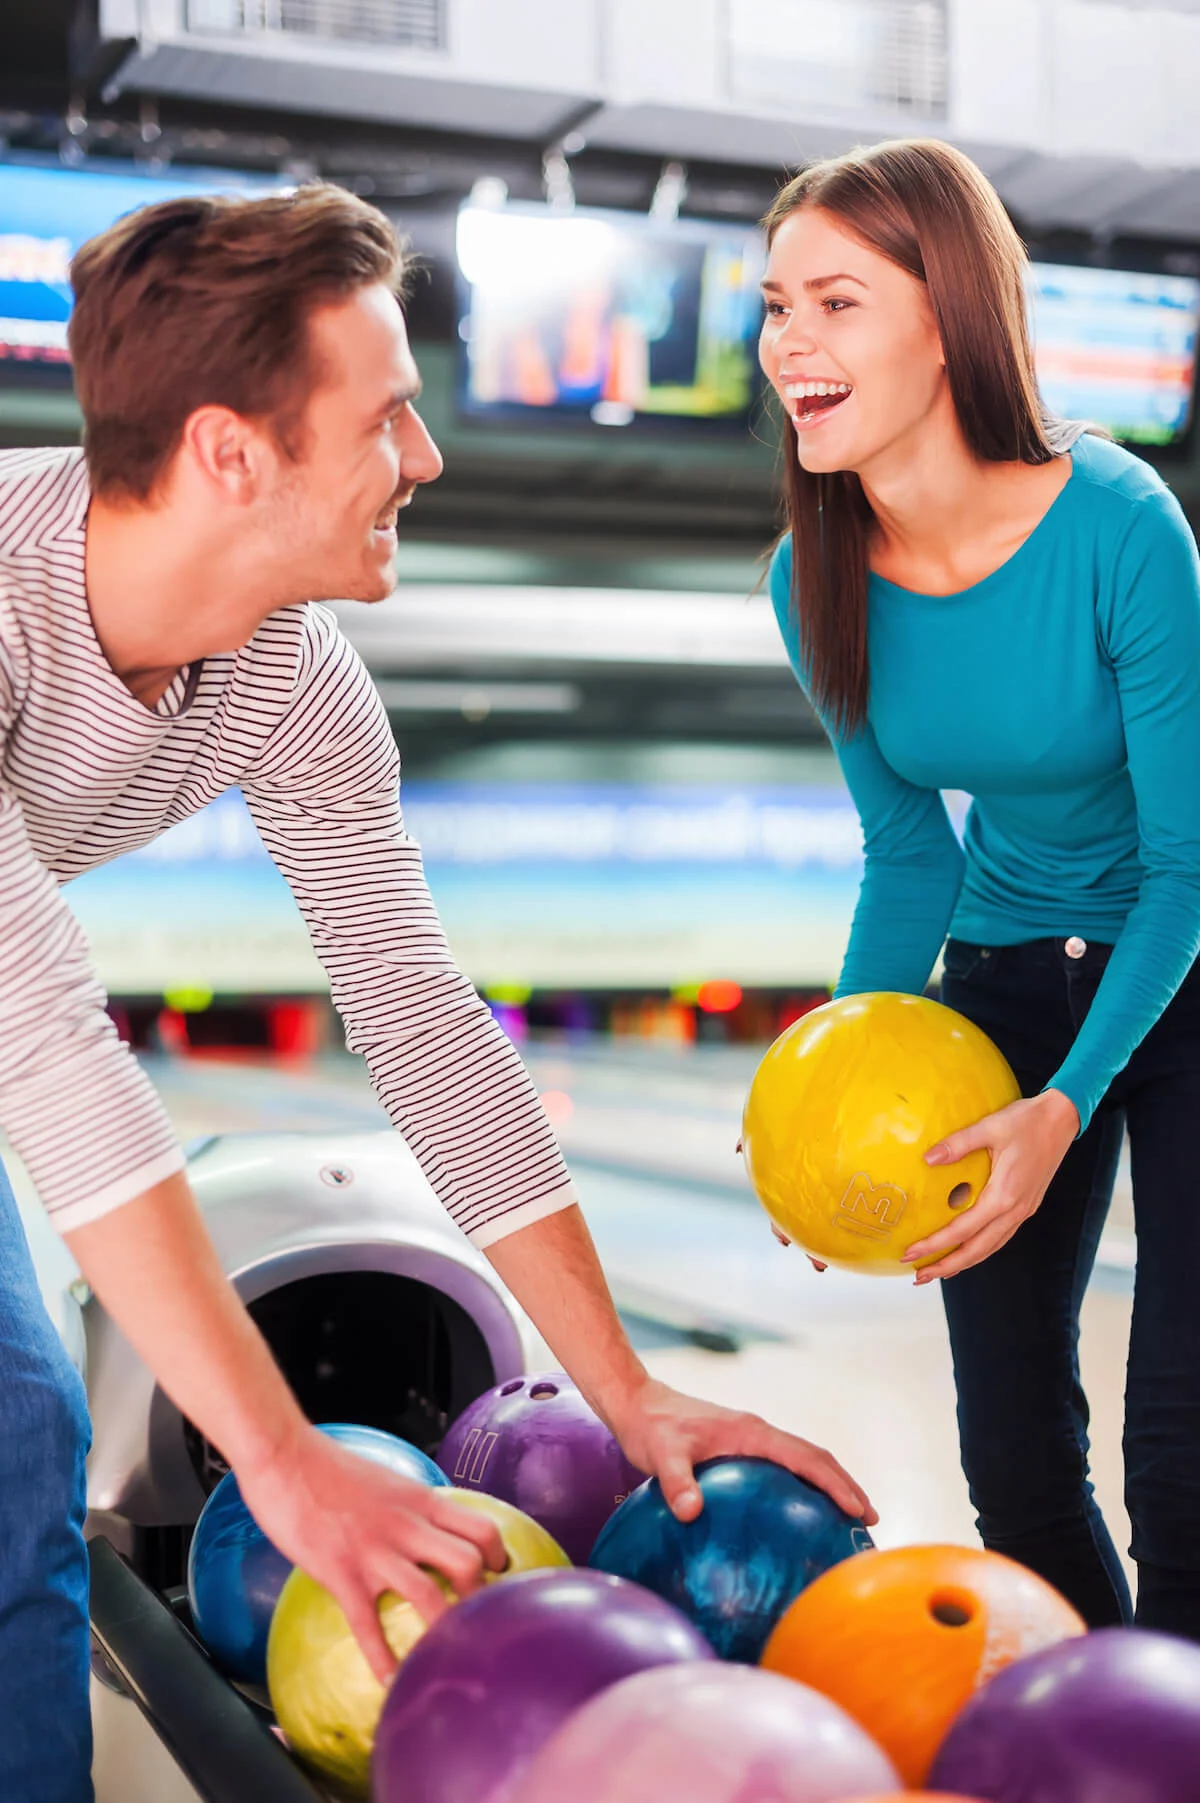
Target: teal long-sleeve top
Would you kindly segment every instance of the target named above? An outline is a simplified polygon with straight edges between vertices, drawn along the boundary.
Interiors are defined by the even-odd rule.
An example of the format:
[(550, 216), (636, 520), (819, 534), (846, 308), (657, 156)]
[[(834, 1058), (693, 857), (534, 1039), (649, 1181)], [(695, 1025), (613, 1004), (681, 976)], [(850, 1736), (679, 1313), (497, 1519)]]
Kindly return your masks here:
[[(991, 947), (1072, 934), (1115, 946), (1091, 1009), (1066, 1060), (1049, 1084), (1071, 1097), (1085, 1128), (1106, 1089), (1167, 1006), (1200, 949), (1200, 568), (1193, 534), (1169, 489), (1144, 462), (1108, 441), (1089, 434), (1075, 441), (1069, 480), (1031, 535), (999, 569), (962, 592), (937, 597), (910, 591), (872, 574), (868, 594), (869, 704), (864, 728), (842, 739), (825, 723), (863, 825), (865, 869), (837, 994), (924, 989), (946, 934)], [(772, 600), (794, 670), (805, 686), (791, 596), (791, 542), (783, 540), (769, 573)], [(963, 790), (973, 797), (960, 848), (942, 798), (942, 790)]]

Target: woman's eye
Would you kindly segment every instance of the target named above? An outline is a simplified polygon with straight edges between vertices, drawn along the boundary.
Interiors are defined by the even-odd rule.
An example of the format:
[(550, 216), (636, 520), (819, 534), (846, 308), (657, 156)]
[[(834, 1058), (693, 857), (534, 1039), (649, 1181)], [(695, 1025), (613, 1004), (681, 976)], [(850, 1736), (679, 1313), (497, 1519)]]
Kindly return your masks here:
[(852, 306), (854, 303), (839, 297), (827, 297), (823, 304), (825, 310), (833, 310), (840, 311), (845, 310)]
[(766, 302), (766, 311), (768, 316), (774, 318), (780, 317), (787, 310), (782, 303), (771, 301)]

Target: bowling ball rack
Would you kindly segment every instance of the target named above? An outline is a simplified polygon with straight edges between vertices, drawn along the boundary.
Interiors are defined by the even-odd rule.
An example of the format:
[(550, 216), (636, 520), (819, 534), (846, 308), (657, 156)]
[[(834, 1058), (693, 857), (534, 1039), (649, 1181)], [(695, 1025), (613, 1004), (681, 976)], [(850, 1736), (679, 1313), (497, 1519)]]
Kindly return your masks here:
[(328, 1794), (303, 1773), (270, 1729), (268, 1718), (223, 1677), (170, 1603), (137, 1575), (106, 1538), (90, 1540), (92, 1637), (100, 1658), (102, 1681), (130, 1696), (204, 1803), (327, 1803)]

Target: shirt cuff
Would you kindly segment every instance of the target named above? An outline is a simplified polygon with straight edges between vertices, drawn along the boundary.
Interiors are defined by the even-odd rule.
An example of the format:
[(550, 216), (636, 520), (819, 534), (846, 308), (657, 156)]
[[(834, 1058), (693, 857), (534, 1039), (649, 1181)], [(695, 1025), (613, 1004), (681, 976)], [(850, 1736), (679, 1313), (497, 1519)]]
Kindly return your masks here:
[(79, 1200), (59, 1205), (47, 1211), (55, 1230), (60, 1234), (88, 1225), (136, 1198), (147, 1190), (183, 1169), (186, 1161), (183, 1148), (177, 1145), (168, 1153)]
[(468, 1238), (477, 1249), (483, 1250), (522, 1229), (578, 1203), (578, 1197), (573, 1184), (568, 1185), (534, 1201), (517, 1205), (498, 1216), (490, 1219), (468, 1233)]

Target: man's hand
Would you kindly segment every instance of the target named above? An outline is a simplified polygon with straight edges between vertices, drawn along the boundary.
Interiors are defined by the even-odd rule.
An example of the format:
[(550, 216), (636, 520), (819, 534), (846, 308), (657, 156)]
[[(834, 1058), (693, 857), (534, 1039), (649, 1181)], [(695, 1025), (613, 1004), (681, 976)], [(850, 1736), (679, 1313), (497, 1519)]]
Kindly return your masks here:
[(779, 1463), (827, 1493), (847, 1513), (871, 1525), (879, 1519), (866, 1495), (827, 1451), (772, 1426), (755, 1415), (735, 1411), (688, 1396), (648, 1378), (619, 1416), (608, 1422), (630, 1460), (640, 1469), (657, 1477), (671, 1511), (682, 1521), (694, 1520), (702, 1511), (702, 1496), (694, 1481), (694, 1464), (716, 1457), (757, 1457)]
[(955, 1275), (977, 1264), (1004, 1245), (1041, 1204), (1050, 1183), (1079, 1129), (1079, 1116), (1074, 1104), (1061, 1092), (1050, 1089), (1033, 1098), (1020, 1100), (942, 1141), (926, 1154), (926, 1162), (935, 1166), (955, 1163), (971, 1152), (985, 1148), (991, 1155), (991, 1176), (976, 1202), (945, 1228), (910, 1246), (903, 1255), (906, 1263), (934, 1257), (935, 1261), (916, 1273), (917, 1284)]
[(377, 1602), (386, 1590), (407, 1598), (428, 1623), (436, 1620), (449, 1602), (431, 1573), (439, 1570), (461, 1597), (479, 1587), (485, 1570), (502, 1571), (507, 1556), (498, 1531), (488, 1519), (455, 1504), (444, 1491), (405, 1479), (353, 1453), (306, 1424), (297, 1435), (295, 1443), (268, 1463), (252, 1463), (237, 1472), (242, 1495), (260, 1527), (286, 1556), (335, 1595), (378, 1680), (386, 1686), (396, 1668), (380, 1624)]
[(223, 1272), (182, 1173), (66, 1237), (90, 1285), (184, 1415), (226, 1454), (254, 1517), (281, 1552), (335, 1594), (379, 1679), (386, 1684), (395, 1666), (378, 1620), (377, 1600), (387, 1589), (402, 1594), (430, 1621), (445, 1607), (445, 1597), (429, 1571), (441, 1571), (460, 1592), (480, 1583), (484, 1565), (499, 1571), (505, 1560), (499, 1536), (485, 1519), (448, 1501), (444, 1492), (407, 1481), (341, 1447), (307, 1423), (258, 1332)]
[(827, 1492), (848, 1513), (873, 1523), (877, 1518), (867, 1498), (830, 1454), (749, 1414), (739, 1413), (682, 1395), (651, 1379), (630, 1344), (614, 1307), (595, 1249), (579, 1208), (570, 1207), (518, 1231), (487, 1248), (490, 1261), (531, 1317), (590, 1405), (608, 1425), (635, 1466), (659, 1478), (671, 1509), (682, 1520), (694, 1518), (702, 1510), (702, 1497), (694, 1482), (694, 1463), (718, 1456), (759, 1456), (780, 1463)]

